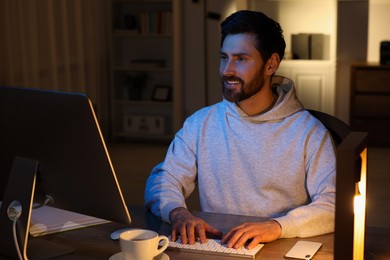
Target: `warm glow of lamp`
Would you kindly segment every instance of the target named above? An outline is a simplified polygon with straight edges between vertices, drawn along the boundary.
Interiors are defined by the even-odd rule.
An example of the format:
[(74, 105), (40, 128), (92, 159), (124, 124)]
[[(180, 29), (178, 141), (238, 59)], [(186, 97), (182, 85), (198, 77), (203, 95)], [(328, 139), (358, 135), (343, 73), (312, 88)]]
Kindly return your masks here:
[(347, 259), (364, 260), (364, 255), (366, 197), (366, 186), (368, 146), (367, 147), (368, 135), (366, 132), (356, 132), (352, 131), (343, 139), (342, 143), (337, 146), (337, 164), (336, 187), (336, 203), (335, 226), (334, 249), (334, 260), (345, 260)]
[(357, 186), (356, 193), (354, 199), (354, 236), (353, 257), (354, 260), (360, 260), (364, 259), (365, 222), (366, 194), (366, 190), (367, 156), (367, 147), (360, 153), (361, 159), (361, 172), (360, 181), (356, 184)]

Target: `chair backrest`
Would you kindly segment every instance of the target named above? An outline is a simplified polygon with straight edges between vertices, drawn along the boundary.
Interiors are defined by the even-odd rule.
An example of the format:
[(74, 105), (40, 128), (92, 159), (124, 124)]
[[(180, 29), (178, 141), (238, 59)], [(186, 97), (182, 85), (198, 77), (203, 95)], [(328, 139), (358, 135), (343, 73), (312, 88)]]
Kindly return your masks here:
[(350, 127), (343, 121), (331, 115), (319, 111), (307, 109), (310, 113), (320, 121), (322, 122), (322, 123), (330, 132), (337, 147), (351, 131)]

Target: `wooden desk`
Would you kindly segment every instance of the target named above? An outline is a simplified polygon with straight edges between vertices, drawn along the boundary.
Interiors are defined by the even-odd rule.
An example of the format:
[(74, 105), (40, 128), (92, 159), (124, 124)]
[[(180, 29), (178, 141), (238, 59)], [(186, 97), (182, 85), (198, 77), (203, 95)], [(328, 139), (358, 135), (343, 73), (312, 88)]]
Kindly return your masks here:
[[(110, 239), (110, 233), (125, 226), (114, 223), (110, 223), (96, 226), (44, 236), (44, 239), (70, 246), (76, 249), (75, 253), (64, 256), (58, 259), (103, 259), (107, 260), (112, 255), (120, 251), (119, 242)], [(317, 241), (323, 243), (322, 247), (317, 253), (314, 259), (333, 259), (333, 234), (326, 235), (304, 239), (281, 239), (267, 244), (263, 247), (258, 255), (257, 259), (265, 259), (269, 260), (276, 259), (283, 259), (284, 254), (299, 240)], [(143, 207), (135, 207), (133, 206), (129, 208), (132, 219), (132, 223), (130, 227), (151, 229), (161, 234), (169, 235), (170, 231), (170, 227), (167, 223), (162, 223)], [(223, 221), (221, 221), (221, 215), (208, 213), (194, 212), (198, 215), (204, 218), (223, 232), (225, 232), (233, 225), (244, 221), (259, 220), (258, 218), (238, 216), (223, 215)], [(167, 250), (166, 252), (172, 260), (179, 259), (199, 259), (200, 255)], [(227, 259), (224, 257), (209, 256), (202, 255), (202, 259), (222, 259)]]

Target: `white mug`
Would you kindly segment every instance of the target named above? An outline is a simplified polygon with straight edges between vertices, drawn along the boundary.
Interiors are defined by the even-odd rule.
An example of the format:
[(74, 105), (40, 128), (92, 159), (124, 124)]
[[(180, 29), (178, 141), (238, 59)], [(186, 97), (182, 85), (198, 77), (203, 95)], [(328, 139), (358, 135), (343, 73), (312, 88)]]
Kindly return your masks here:
[(155, 232), (150, 230), (140, 229), (133, 229), (122, 232), (119, 237), (120, 246), (123, 256), (124, 260), (131, 260), (135, 259), (140, 260), (153, 260), (154, 257), (160, 254), (167, 248), (169, 243), (169, 239), (165, 236), (159, 236), (159, 234)]

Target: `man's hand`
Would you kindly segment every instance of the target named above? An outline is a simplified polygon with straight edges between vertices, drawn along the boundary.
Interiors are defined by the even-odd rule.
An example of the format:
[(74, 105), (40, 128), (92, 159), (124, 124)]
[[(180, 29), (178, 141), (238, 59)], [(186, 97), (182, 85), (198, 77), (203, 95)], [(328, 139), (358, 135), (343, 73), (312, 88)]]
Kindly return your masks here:
[(262, 242), (270, 242), (275, 240), (279, 238), (282, 232), (281, 227), (279, 223), (273, 220), (270, 220), (265, 222), (251, 223), (244, 223), (238, 226), (231, 229), (221, 240), (222, 244), (226, 244), (228, 248), (233, 248), (237, 249), (244, 246), (249, 240), (253, 240), (245, 247), (248, 249), (252, 249), (258, 244)]
[(171, 237), (172, 241), (176, 241), (179, 236), (183, 244), (195, 244), (197, 237), (200, 243), (204, 243), (207, 241), (206, 232), (216, 236), (221, 236), (221, 232), (208, 224), (200, 218), (196, 217), (190, 213), (187, 209), (180, 207), (172, 210), (169, 216), (171, 221), (172, 225)]

